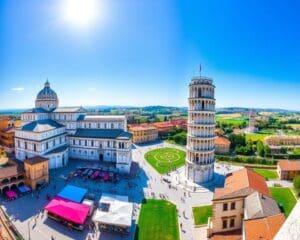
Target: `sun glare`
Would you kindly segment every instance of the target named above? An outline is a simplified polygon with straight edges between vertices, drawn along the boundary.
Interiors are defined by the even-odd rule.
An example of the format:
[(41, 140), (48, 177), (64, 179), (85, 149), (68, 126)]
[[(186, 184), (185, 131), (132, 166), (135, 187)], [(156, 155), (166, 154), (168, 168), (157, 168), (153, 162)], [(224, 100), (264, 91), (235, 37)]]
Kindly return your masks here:
[(67, 0), (65, 1), (64, 12), (64, 17), (66, 21), (76, 26), (77, 27), (87, 27), (89, 26), (96, 20), (99, 9), (98, 8), (97, 0)]

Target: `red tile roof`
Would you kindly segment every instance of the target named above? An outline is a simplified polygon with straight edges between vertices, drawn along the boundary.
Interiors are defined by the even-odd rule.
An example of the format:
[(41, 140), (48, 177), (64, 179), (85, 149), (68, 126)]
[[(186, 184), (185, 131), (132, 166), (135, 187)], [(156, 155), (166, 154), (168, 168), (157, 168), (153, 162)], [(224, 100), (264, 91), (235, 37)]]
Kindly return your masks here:
[(253, 171), (245, 168), (240, 170), (233, 172), (227, 175), (225, 181), (224, 188), (219, 188), (215, 189), (214, 196), (213, 200), (227, 199), (230, 198), (243, 197), (247, 196), (253, 192), (257, 191), (267, 196), (271, 196), (270, 192), (265, 181), (263, 177)]
[(258, 219), (250, 220), (245, 220), (244, 223), (245, 240), (254, 240), (259, 239), (268, 240), (272, 240), (279, 230), (280, 228), (283, 224), (285, 220), (285, 219), (284, 215), (280, 213), (280, 214), (267, 217)]
[(218, 145), (230, 145), (231, 144), (230, 140), (222, 136), (217, 136), (215, 139), (215, 144)]
[(282, 171), (300, 171), (300, 161), (294, 160), (279, 160), (278, 163), (279, 166)]

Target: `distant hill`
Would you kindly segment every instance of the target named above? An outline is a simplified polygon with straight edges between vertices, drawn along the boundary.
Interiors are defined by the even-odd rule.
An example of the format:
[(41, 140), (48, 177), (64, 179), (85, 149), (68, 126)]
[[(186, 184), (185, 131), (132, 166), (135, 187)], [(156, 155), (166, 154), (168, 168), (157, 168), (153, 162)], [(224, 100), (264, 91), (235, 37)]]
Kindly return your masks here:
[[(129, 111), (133, 111), (135, 110), (141, 112), (147, 112), (155, 114), (170, 114), (176, 112), (185, 112), (189, 109), (186, 107), (164, 106), (156, 105), (158, 106), (146, 106), (142, 107), (132, 106), (116, 106), (100, 105), (97, 106), (84, 106), (85, 110), (86, 108), (88, 112), (109, 112), (112, 110), (119, 110), (122, 112)], [(291, 113), (300, 113), (300, 111), (283, 109), (269, 108), (258, 108), (236, 107), (226, 107), (224, 108), (216, 108), (216, 113), (243, 113), (248, 112), (251, 110), (258, 112), (262, 112)], [(0, 115), (18, 115), (27, 109), (0, 109)]]
[(256, 108), (232, 107), (228, 107), (224, 108), (216, 108), (216, 111), (219, 113), (228, 113), (245, 112), (249, 112), (250, 110), (258, 112), (266, 112), (283, 113), (300, 113), (300, 111), (294, 110), (281, 109), (271, 108)]

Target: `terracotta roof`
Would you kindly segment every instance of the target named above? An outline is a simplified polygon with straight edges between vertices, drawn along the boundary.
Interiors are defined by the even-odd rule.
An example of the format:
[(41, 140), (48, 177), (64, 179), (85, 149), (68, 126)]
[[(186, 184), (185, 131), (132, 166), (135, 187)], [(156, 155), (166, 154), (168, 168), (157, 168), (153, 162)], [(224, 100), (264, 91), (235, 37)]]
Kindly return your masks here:
[(300, 161), (294, 160), (280, 160), (279, 159), (278, 164), (281, 170), (286, 171), (292, 171), (294, 170), (299, 171), (300, 169)]
[(213, 236), (209, 239), (212, 240), (242, 240), (242, 234), (241, 230), (234, 230), (230, 231), (218, 233), (213, 234)]
[(48, 159), (40, 156), (37, 156), (24, 160), (24, 164), (25, 163), (32, 165), (40, 163), (46, 161), (48, 161)]
[(231, 144), (230, 140), (222, 136), (217, 136), (215, 139), (215, 144), (218, 145), (230, 145)]
[(129, 130), (132, 131), (137, 131), (152, 130), (157, 130), (157, 128), (153, 126), (132, 126), (134, 127), (130, 127)]
[(279, 214), (263, 218), (252, 220), (245, 220), (244, 222), (244, 226), (245, 240), (254, 240), (259, 239), (268, 240), (272, 240), (279, 230), (283, 224), (285, 220), (285, 216), (281, 213)]
[(6, 128), (2, 130), (1, 131), (1, 132), (6, 133), (14, 133), (15, 129), (14, 127), (9, 127), (7, 128)]
[(233, 172), (227, 175), (225, 181), (224, 188), (216, 188), (214, 194), (213, 200), (227, 199), (232, 198), (240, 197), (244, 197), (249, 195), (255, 191), (257, 191), (267, 196), (271, 196), (269, 190), (265, 181), (263, 177), (253, 171), (245, 168), (240, 170)]
[(163, 127), (173, 127), (175, 126), (171, 123), (167, 121), (168, 122), (154, 122), (153, 124), (154, 126), (159, 128), (161, 127), (165, 128)]

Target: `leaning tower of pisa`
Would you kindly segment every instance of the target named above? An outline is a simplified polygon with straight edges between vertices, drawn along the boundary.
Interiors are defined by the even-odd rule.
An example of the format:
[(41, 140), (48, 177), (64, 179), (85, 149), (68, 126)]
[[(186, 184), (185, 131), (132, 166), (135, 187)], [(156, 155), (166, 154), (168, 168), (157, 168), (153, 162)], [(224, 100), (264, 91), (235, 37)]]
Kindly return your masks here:
[(214, 156), (215, 146), (215, 104), (214, 91), (215, 87), (213, 84), (213, 80), (205, 77), (197, 77), (192, 79), (189, 88), (189, 95), (188, 102), (189, 106), (188, 113), (188, 124), (187, 147), (187, 153), (185, 169), (186, 178), (190, 181), (197, 184), (212, 181), (214, 174), (214, 164), (215, 160)]

